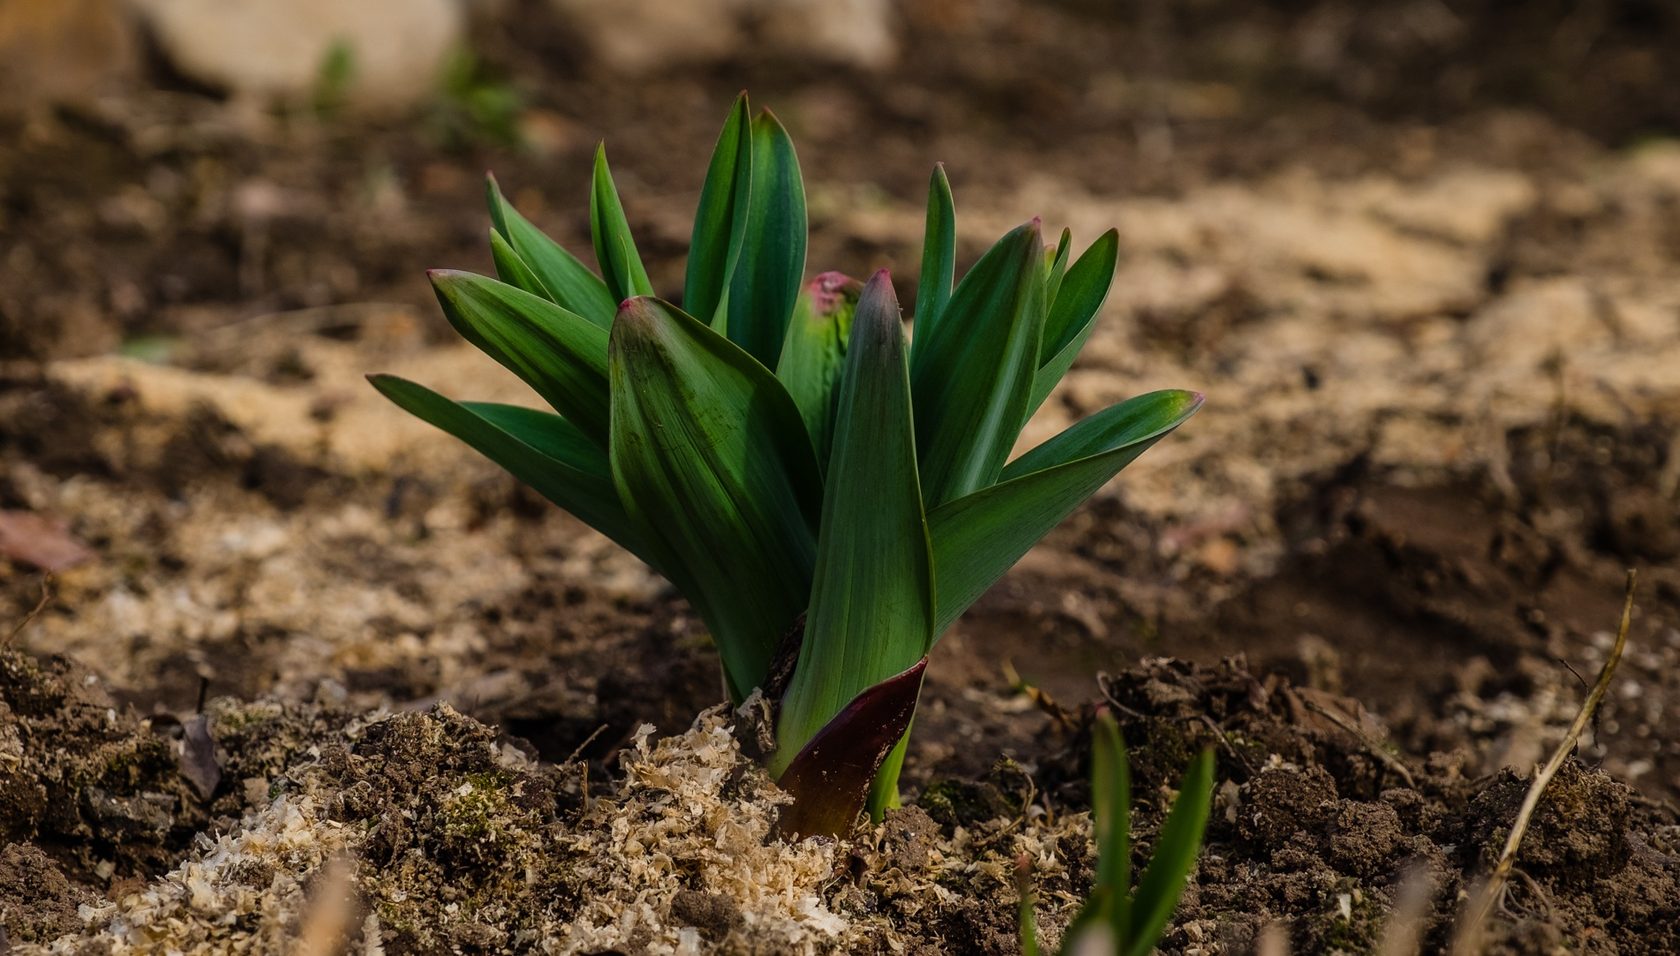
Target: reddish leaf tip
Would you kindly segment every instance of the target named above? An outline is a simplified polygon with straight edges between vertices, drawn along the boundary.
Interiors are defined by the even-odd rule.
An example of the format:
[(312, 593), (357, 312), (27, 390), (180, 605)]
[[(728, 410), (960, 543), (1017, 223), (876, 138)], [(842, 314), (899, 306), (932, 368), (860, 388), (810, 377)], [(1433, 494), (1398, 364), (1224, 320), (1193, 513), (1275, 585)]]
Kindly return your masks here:
[(643, 327), (647, 325), (654, 315), (653, 298), (648, 296), (635, 296), (624, 299), (619, 305), (614, 322), (615, 329), (619, 325)]

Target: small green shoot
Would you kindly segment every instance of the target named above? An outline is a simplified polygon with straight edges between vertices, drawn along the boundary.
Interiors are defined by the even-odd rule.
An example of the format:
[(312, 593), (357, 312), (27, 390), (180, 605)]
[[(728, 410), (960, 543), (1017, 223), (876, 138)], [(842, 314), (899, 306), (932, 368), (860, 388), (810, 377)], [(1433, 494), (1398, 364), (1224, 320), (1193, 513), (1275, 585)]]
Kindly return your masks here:
[(1165, 389), (1120, 402), (1011, 460), (1021, 431), (1087, 341), (1116, 271), (1119, 238), (1111, 229), (1075, 258), (1068, 232), (1047, 246), (1037, 219), (1010, 231), (958, 278), (954, 202), (942, 167), (930, 181), (916, 336), (908, 343), (893, 284), (884, 269), (865, 283), (828, 271), (806, 281), (807, 211), (798, 158), (786, 129), (768, 110), (753, 114), (743, 93), (714, 146), (695, 214), (680, 304), (658, 298), (602, 148), (596, 151), (588, 207), (596, 272), (519, 214), (490, 179), (491, 253), (499, 279), (447, 271), (430, 273), (445, 315), (463, 337), (526, 381), (553, 411), (454, 401), (413, 382), (378, 374), (371, 383), (398, 405), (465, 442), (665, 575), (690, 602), (716, 641), (725, 690), (736, 703), (762, 688), (773, 699), (777, 747), (767, 766), (796, 800), (782, 822), (790, 833), (838, 833), (867, 805), (876, 818), (897, 800), (896, 783), (928, 653), (952, 623), (1038, 541), (1135, 458), (1190, 418), (1203, 402), (1199, 393)]
[[(1086, 903), (1068, 929), (1060, 952), (1066, 956), (1145, 956), (1156, 948), (1197, 860), (1211, 805), (1214, 764), (1212, 750), (1204, 750), (1193, 760), (1180, 783), (1179, 794), (1160, 831), (1154, 854), (1134, 888), (1131, 875), (1130, 776), (1125, 746), (1113, 716), (1102, 711), (1093, 725), (1092, 800), (1098, 860), (1095, 884)], [(1022, 952), (1028, 956), (1040, 954), (1029, 866), (1024, 862), (1016, 871), (1021, 893), (1019, 914)]]

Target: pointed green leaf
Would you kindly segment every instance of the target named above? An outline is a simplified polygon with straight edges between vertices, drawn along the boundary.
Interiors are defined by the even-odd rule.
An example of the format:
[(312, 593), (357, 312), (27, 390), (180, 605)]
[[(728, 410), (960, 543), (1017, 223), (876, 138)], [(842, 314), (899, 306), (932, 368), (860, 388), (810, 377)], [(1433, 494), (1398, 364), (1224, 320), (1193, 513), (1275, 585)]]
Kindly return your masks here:
[(797, 665), (778, 718), (778, 756), (770, 761), (773, 775), (860, 692), (924, 657), (931, 642), (933, 615), (933, 570), (918, 481), (903, 330), (890, 279), (883, 269), (864, 287), (859, 300), (837, 401), (834, 436), (808, 613)]
[(775, 369), (802, 279), (806, 259), (807, 215), (800, 169), (791, 138), (773, 114), (766, 110), (753, 119), (751, 126), (751, 184), (747, 230), (750, 240), (743, 245), (727, 296), (728, 336), (766, 366)]
[(404, 409), (471, 446), (553, 502), (646, 561), (647, 555), (631, 526), (612, 483), (606, 455), (597, 445), (565, 419), (545, 412), (487, 403), (458, 403), (420, 385), (395, 376), (373, 374), (368, 380), (385, 396)]
[(1149, 956), (1169, 921), (1197, 859), (1210, 810), (1214, 779), (1214, 758), (1211, 750), (1204, 750), (1194, 759), (1181, 782), (1179, 795), (1162, 827), (1151, 859), (1141, 876), (1131, 908), (1131, 924), (1127, 935), (1124, 956)]
[(783, 835), (842, 835), (852, 827), (884, 759), (910, 726), (927, 662), (924, 656), (902, 672), (863, 690), (834, 716), (787, 765), (777, 778), (778, 785), (795, 799), (778, 820)]
[(549, 299), (570, 311), (583, 316), (604, 329), (610, 326), (618, 304), (605, 283), (580, 261), (517, 212), (502, 194), (494, 177), (490, 175), (487, 179), (488, 200), (493, 226), (541, 284), (543, 292), (529, 288), (503, 274), (503, 280)]
[(614, 483), (636, 529), (667, 575), (689, 599), (717, 641), (731, 693), (738, 701), (763, 680), (782, 636), (807, 606), (816, 551), (815, 530), (823, 490), (810, 442), (796, 406), (773, 376), (735, 344), (675, 307), (653, 298), (637, 297), (623, 304), (612, 331), (610, 353), (611, 411), (610, 458)]
[(1135, 397), (1087, 418), (1010, 463), (997, 484), (933, 510), (928, 514), (939, 587), (935, 635), (939, 635), (1041, 538), (1144, 451), (1193, 415), (1203, 402), (1200, 393), (1168, 389)]
[(1050, 307), (1046, 321), (1038, 371), (1035, 375), (1030, 408), (1034, 412), (1051, 393), (1074, 362), (1094, 328), (1096, 318), (1109, 292), (1117, 266), (1118, 252), (1118, 232), (1111, 229), (1090, 246), (1067, 272)]
[(543, 282), (500, 233), (492, 229), (489, 238), (493, 261), (498, 278), (504, 283), (536, 296), (554, 301)]
[(748, 232), (746, 226), (752, 175), (752, 136), (747, 95), (740, 94), (719, 137), (710, 161), (695, 217), (685, 278), (683, 305), (686, 311), (715, 328), (721, 328), (720, 320), (726, 315), (721, 308)]
[(997, 478), (1025, 422), (1045, 318), (1043, 252), (1037, 220), (1011, 231), (989, 250), (959, 284), (931, 330), (917, 330), (923, 345), (912, 366), (916, 433), (924, 493), (931, 508), (991, 485)]
[(819, 275), (809, 283), (797, 302), (775, 373), (799, 408), (813, 442), (821, 466), (826, 470), (831, 443), (835, 393), (843, 367), (861, 283), (838, 272), (827, 272)]
[(591, 234), (597, 260), (607, 287), (618, 302), (634, 296), (652, 296), (653, 288), (632, 237), (631, 231), (607, 162), (604, 144), (598, 146), (594, 161), (590, 211)]
[(1052, 250), (1047, 248), (1046, 260), (1048, 269), (1046, 284), (1045, 299), (1047, 303), (1054, 303), (1067, 269), (1071, 247), (1071, 229), (1063, 228), (1056, 247)]
[(1130, 815), (1131, 799), (1129, 764), (1117, 723), (1108, 712), (1100, 712), (1093, 726), (1092, 788), (1095, 840), (1098, 850), (1097, 885), (1108, 888), (1115, 895), (1109, 919), (1118, 938), (1126, 939), (1129, 919), (1129, 896), (1131, 885)]
[(527, 382), (558, 411), (604, 448), (607, 436), (608, 402), (606, 367), (608, 331), (547, 300), (504, 283), (470, 273), (436, 270), (428, 273), (446, 317), (462, 336)]
[(930, 178), (921, 267), (916, 301), (915, 334), (912, 344), (912, 363), (921, 361), (918, 354), (925, 349), (924, 342), (930, 338), (942, 312), (951, 295), (955, 266), (955, 213), (951, 189), (942, 164), (937, 164)]

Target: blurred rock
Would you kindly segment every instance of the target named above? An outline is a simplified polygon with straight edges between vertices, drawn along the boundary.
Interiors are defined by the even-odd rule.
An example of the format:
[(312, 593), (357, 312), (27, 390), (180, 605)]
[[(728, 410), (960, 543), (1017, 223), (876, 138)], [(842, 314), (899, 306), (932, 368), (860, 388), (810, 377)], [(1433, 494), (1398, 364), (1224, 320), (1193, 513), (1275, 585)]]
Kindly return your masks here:
[(897, 47), (893, 6), (888, 0), (761, 0), (755, 6), (763, 18), (766, 40), (776, 49), (808, 54), (867, 69), (884, 69), (896, 59)]
[(136, 43), (130, 20), (119, 0), (0, 0), (0, 107), (25, 108), (35, 104), (84, 99), (132, 77), (137, 61)]
[(463, 16), (458, 0), (239, 0), (135, 0), (165, 57), (184, 75), (239, 96), (254, 96), (298, 103), (326, 93), (362, 109), (385, 110), (409, 106), (431, 93), (447, 56), (463, 37)]
[(889, 65), (897, 56), (896, 24), (893, 6), (888, 0), (686, 0), (677, 4), (663, 0), (551, 0), (556, 8), (583, 32), (592, 53), (610, 68), (624, 73), (643, 73), (676, 64), (718, 62), (750, 48), (765, 46), (778, 53), (796, 54), (873, 70)]

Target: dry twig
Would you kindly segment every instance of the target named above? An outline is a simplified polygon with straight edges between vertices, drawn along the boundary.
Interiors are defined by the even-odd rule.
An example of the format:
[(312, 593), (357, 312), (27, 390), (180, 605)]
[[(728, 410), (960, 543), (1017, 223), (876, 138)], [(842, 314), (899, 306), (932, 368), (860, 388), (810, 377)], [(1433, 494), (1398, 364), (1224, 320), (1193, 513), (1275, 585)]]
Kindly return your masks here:
[(1545, 790), (1566, 759), (1571, 755), (1606, 694), (1610, 682), (1622, 656), (1630, 627), (1637, 572), (1628, 570), (1624, 605), (1615, 640), (1607, 658), (1568, 732), (1530, 785), (1501, 854), (1493, 870), (1472, 897), (1463, 915), (1454, 943), (1453, 952), (1462, 956), (1470, 956), (1481, 951), (1483, 930), (1489, 914), (1501, 901), (1519, 849), (1534, 812)]
[(45, 572), (42, 577), (40, 598), (36, 604), (14, 628), (4, 642), (0, 642), (0, 646), (7, 646), (15, 642), (17, 638), (45, 609), (49, 604), (52, 598), (51, 585), (52, 576), (51, 572)]

